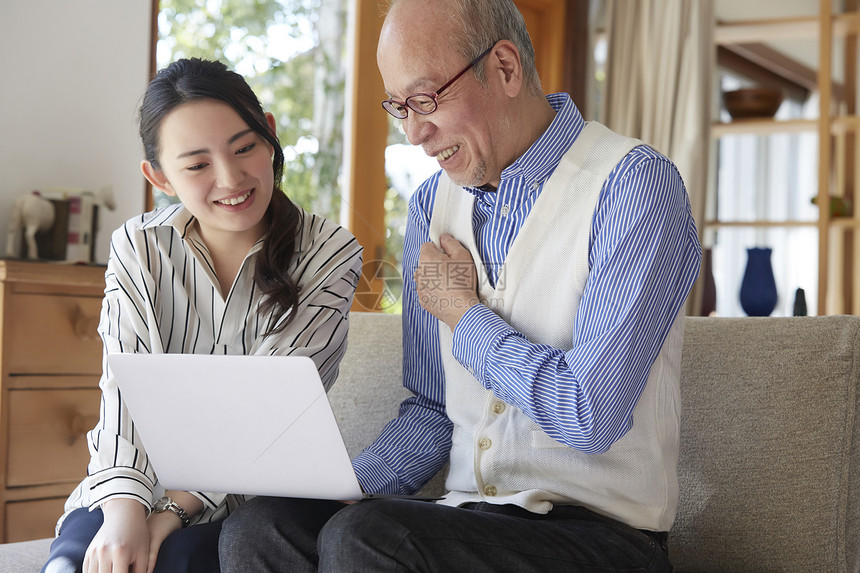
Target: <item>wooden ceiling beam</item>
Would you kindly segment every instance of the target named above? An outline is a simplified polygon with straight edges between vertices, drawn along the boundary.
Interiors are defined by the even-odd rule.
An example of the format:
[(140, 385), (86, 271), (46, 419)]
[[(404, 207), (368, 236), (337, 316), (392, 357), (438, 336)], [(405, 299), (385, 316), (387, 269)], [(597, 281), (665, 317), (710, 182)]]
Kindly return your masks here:
[[(717, 64), (765, 86), (780, 89), (786, 97), (800, 101), (805, 101), (811, 93), (817, 90), (817, 71), (762, 43), (744, 43), (740, 44), (728, 44), (718, 46), (717, 57)], [(833, 83), (832, 94), (837, 101), (842, 101), (846, 95), (843, 84)]]
[(806, 101), (811, 91), (809, 86), (786, 77), (734, 50), (734, 46), (717, 46), (717, 64), (762, 86), (780, 90), (786, 97), (800, 101)]

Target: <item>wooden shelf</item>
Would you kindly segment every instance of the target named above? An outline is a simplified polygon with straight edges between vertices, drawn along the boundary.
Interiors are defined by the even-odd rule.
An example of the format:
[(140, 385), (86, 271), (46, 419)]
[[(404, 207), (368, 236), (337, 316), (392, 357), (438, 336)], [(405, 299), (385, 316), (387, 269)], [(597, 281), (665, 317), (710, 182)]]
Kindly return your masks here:
[[(779, 40), (814, 39), (818, 45), (817, 77), (818, 118), (789, 120), (755, 119), (712, 123), (711, 138), (748, 134), (764, 136), (782, 133), (814, 133), (818, 143), (815, 194), (818, 205), (830, 204), (831, 197), (843, 197), (857, 204), (860, 191), (860, 137), (851, 134), (860, 134), (860, 111), (857, 107), (858, 73), (857, 61), (860, 56), (860, 11), (856, 2), (839, 4), (841, 10), (844, 5), (846, 14), (834, 14), (834, 0), (817, 0), (817, 14), (806, 17), (779, 18), (717, 23), (714, 34), (715, 45), (758, 44)], [(818, 278), (817, 311), (818, 315), (853, 313), (860, 314), (860, 215), (835, 217), (824, 208), (813, 221), (706, 221), (704, 228), (803, 228), (818, 229)], [(834, 39), (844, 40), (837, 46), (845, 52), (841, 60), (845, 99), (840, 98), (833, 83), (834, 67)]]
[(818, 128), (818, 120), (808, 120), (804, 119), (790, 120), (756, 119), (745, 119), (728, 122), (719, 122), (712, 124), (711, 133), (712, 137), (717, 138), (729, 135), (741, 135), (745, 134), (760, 135), (766, 135), (782, 133), (815, 132)]
[[(814, 38), (819, 34), (820, 28), (819, 16), (780, 18), (775, 19), (725, 22), (717, 25), (714, 34), (716, 44), (721, 45), (745, 43), (758, 43), (773, 40), (780, 40), (802, 38)], [(833, 16), (833, 37), (843, 37), (860, 32), (860, 17), (856, 14), (842, 14)]]
[(817, 227), (818, 221), (798, 221), (794, 220), (780, 221), (757, 220), (747, 221), (714, 221), (705, 221), (705, 228), (741, 228), (745, 227), (762, 228), (789, 228), (812, 227)]
[[(816, 132), (820, 127), (818, 119), (775, 120), (771, 119), (743, 119), (730, 122), (715, 122), (711, 128), (711, 134), (713, 138), (719, 138), (728, 135), (766, 135), (786, 133)], [(833, 117), (831, 121), (831, 134), (840, 135), (860, 130), (860, 117), (852, 115)]]
[(830, 219), (830, 225), (837, 228), (844, 229), (852, 229), (856, 227), (860, 226), (860, 221), (859, 221), (852, 217), (835, 217)]
[(853, 131), (857, 131), (860, 126), (860, 117), (853, 115), (845, 115), (832, 118), (831, 131), (834, 135), (842, 135)]
[[(794, 220), (778, 221), (757, 220), (751, 221), (720, 221), (713, 220), (704, 222), (704, 227), (709, 229), (728, 228), (813, 228), (820, 226), (818, 221), (798, 221)], [(860, 221), (852, 217), (834, 217), (829, 220), (829, 224), (833, 227), (846, 230), (860, 227)]]

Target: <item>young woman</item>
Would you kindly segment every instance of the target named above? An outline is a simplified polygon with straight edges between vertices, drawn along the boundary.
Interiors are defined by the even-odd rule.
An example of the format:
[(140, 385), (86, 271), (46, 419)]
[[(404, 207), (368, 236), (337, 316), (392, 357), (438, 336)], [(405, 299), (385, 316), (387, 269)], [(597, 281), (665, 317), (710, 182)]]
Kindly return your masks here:
[[(275, 132), (275, 125), (243, 78), (218, 62), (186, 58), (159, 72), (146, 90), (140, 110), (140, 133), (145, 154), (140, 168), (152, 185), (182, 202), (136, 217), (114, 232), (106, 274), (106, 288), (99, 328), (105, 354), (122, 352), (275, 355), (307, 355), (313, 359), (327, 388), (333, 383), (346, 346), (348, 315), (361, 270), (361, 248), (349, 231), (295, 206), (279, 188), (285, 160)], [(116, 381), (105, 362), (101, 382), (102, 398), (100, 422), (87, 436), (91, 457), (86, 478), (69, 497), (44, 571), (217, 571), (217, 543), (221, 520), (244, 499), (222, 493), (163, 491), (118, 392)], [(180, 416), (196, 404), (176, 403), (164, 395), (165, 415)]]

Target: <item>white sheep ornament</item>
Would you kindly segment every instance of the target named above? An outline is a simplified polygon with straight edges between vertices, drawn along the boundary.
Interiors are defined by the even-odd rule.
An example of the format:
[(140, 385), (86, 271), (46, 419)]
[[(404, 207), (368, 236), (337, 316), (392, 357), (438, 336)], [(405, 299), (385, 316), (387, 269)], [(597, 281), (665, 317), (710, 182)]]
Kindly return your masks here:
[(55, 219), (55, 209), (52, 202), (42, 197), (39, 191), (34, 191), (16, 199), (12, 212), (12, 216), (8, 232), (6, 254), (10, 257), (16, 257), (18, 253), (18, 238), (23, 228), (27, 247), (27, 259), (38, 259), (38, 250), (35, 236), (37, 232), (49, 230), (53, 226)]

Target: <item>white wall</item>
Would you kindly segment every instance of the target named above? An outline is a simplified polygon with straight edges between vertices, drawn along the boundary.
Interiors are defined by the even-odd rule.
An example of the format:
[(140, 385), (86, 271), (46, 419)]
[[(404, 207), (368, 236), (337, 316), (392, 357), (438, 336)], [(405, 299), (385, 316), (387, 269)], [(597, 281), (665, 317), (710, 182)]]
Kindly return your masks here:
[(106, 262), (111, 231), (144, 208), (145, 185), (139, 169), (141, 149), (136, 132), (135, 110), (148, 80), (151, 8), (149, 0), (3, 0), (0, 6), (0, 189), (0, 252), (4, 253), (10, 211), (16, 197), (32, 190), (53, 187), (69, 187), (95, 190), (111, 185), (117, 205), (115, 211), (100, 210), (101, 229), (96, 238), (96, 261)]

